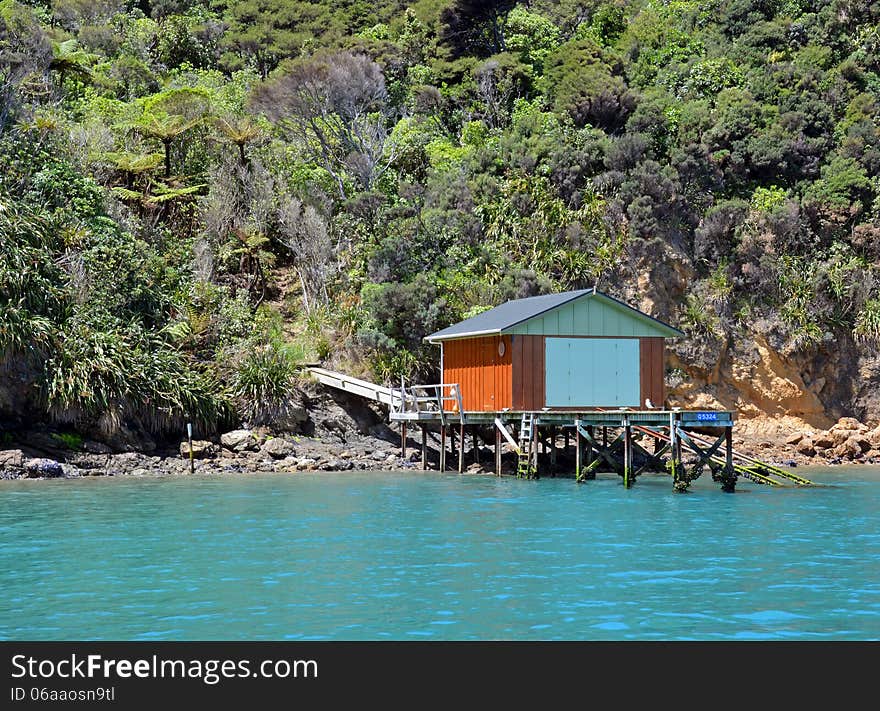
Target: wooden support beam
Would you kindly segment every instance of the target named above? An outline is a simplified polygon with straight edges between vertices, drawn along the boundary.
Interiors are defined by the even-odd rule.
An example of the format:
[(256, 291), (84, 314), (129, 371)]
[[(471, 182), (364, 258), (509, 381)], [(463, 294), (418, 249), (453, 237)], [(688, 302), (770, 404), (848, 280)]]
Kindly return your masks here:
[(499, 428), (496, 425), (495, 432), (495, 473), (498, 477), (502, 476), (502, 434)]
[(728, 470), (733, 471), (733, 457), (732, 434), (732, 427), (727, 427), (725, 430), (725, 446), (726, 450), (725, 465)]
[(633, 438), (632, 444), (633, 454), (640, 453), (645, 461), (643, 465), (633, 471), (633, 477), (636, 477), (644, 471), (664, 471), (661, 456), (665, 451), (665, 447), (652, 453), (640, 445), (638, 441)]
[[(608, 463), (612, 470), (621, 475), (623, 474), (622, 462), (617, 459), (613, 456), (614, 452), (622, 449), (623, 445), (624, 434), (622, 431), (609, 446), (605, 447), (596, 442), (588, 431), (579, 425), (578, 430), (585, 439), (592, 444), (598, 457), (595, 461), (597, 462), (603, 459)], [(592, 470), (598, 467), (598, 463)]]
[(688, 484), (681, 477), (681, 452), (676, 434), (675, 413), (669, 412), (669, 422), (670, 464), (671, 474), (673, 481), (673, 490), (679, 492), (683, 492), (687, 490)]
[[(595, 461), (595, 457), (593, 449), (594, 431), (594, 425), (589, 425), (586, 429), (590, 437), (590, 439), (582, 443), (586, 450), (585, 457), (588, 468)], [(595, 474), (592, 474), (592, 478), (595, 478)]]
[(407, 429), (407, 425), (406, 421), (401, 421), (401, 458), (405, 460), (406, 458), (406, 451)]
[(532, 433), (532, 441), (530, 454), (532, 459), (531, 477), (536, 479), (539, 478), (538, 463), (538, 442), (539, 428), (537, 424), (534, 425)]
[(427, 470), (427, 428), (423, 425), (421, 428), (421, 470)]
[(725, 443), (725, 462), (720, 475), (716, 478), (721, 484), (722, 491), (728, 493), (734, 493), (737, 479), (737, 475), (733, 462), (732, 427), (726, 427), (724, 435)]
[[(579, 429), (579, 421), (575, 420), (575, 468), (576, 482), (581, 482), (581, 464), (582, 444)], [(566, 438), (568, 435), (566, 430), (566, 432)]]
[(447, 426), (445, 423), (440, 426), (441, 437), (439, 469), (441, 473), (446, 471), (446, 454)]
[(628, 418), (624, 418), (624, 451), (623, 474), (623, 481), (625, 488), (629, 488), (633, 482), (632, 469), (633, 459), (632, 430)]
[(568, 450), (570, 445), (570, 432), (568, 427), (563, 427), (564, 436), (564, 440), (563, 453), (567, 455)]
[(465, 438), (465, 426), (462, 422), (459, 426), (459, 436), (458, 471), (461, 475), (464, 471), (464, 460)]
[(556, 435), (557, 435), (555, 426), (550, 426), (549, 431), (550, 459), (549, 467), (550, 469), (550, 476), (555, 479), (557, 466)]
[(474, 463), (480, 465), (480, 454), (478, 442), (477, 432), (476, 425), (472, 429), (472, 441), (473, 449)]
[(450, 442), (450, 448), (449, 455), (451, 459), (455, 460), (456, 450), (456, 433), (454, 425), (449, 425), (448, 433)]
[(514, 450), (519, 453), (520, 449), (517, 442), (510, 433), (506, 426), (501, 419), (496, 417), (494, 421), (496, 430), (502, 434)]

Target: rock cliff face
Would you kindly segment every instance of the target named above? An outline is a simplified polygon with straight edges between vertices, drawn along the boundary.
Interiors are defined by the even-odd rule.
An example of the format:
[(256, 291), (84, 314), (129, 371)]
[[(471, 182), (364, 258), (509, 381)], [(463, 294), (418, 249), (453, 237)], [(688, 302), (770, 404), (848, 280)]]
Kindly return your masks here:
[(711, 368), (689, 356), (694, 349), (693, 344), (678, 344), (669, 348), (668, 367), (679, 376), (670, 378), (669, 398), (672, 404), (684, 407), (720, 407), (737, 410), (740, 431), (772, 435), (805, 428), (828, 429), (841, 417), (854, 417), (864, 423), (873, 424), (880, 422), (880, 360), (855, 344), (827, 343), (812, 353), (787, 354), (773, 345), (765, 335), (757, 333), (733, 345), (723, 343)]
[[(841, 418), (851, 417), (873, 426), (880, 423), (880, 359), (875, 348), (854, 341), (851, 336), (826, 333), (820, 344), (793, 350), (778, 325), (757, 319), (751, 331), (722, 336), (718, 332), (687, 336), (669, 343), (667, 349), (667, 382), (669, 403), (674, 406), (733, 409), (738, 413), (737, 431), (743, 435), (755, 434), (773, 438), (799, 431), (828, 430)], [(645, 242), (629, 256), (631, 272), (621, 295), (627, 302), (656, 317), (673, 324), (679, 323), (679, 312), (695, 275), (693, 264), (687, 256), (659, 243)], [(704, 308), (714, 316), (715, 307), (708, 302)]]

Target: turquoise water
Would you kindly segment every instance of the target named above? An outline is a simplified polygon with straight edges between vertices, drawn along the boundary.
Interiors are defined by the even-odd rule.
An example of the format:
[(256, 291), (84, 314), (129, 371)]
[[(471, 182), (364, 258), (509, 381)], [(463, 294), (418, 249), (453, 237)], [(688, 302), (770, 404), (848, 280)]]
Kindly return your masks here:
[(814, 489), (770, 489), (742, 481), (737, 494), (726, 495), (704, 477), (688, 495), (673, 495), (668, 478), (645, 477), (627, 491), (609, 474), (581, 486), (568, 479), (519, 480), (507, 477), (426, 473), (360, 473), (0, 482), (0, 638), (24, 640), (321, 640), (604, 640), (859, 640), (880, 639), (880, 467), (801, 471), (828, 486)]

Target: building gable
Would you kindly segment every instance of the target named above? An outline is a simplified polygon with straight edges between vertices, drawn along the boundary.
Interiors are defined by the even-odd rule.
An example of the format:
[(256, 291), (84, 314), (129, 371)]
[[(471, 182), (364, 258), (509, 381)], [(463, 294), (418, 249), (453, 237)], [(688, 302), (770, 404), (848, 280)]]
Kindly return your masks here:
[(591, 292), (505, 329), (501, 333), (519, 335), (619, 337), (674, 337), (682, 335), (678, 330), (603, 294)]

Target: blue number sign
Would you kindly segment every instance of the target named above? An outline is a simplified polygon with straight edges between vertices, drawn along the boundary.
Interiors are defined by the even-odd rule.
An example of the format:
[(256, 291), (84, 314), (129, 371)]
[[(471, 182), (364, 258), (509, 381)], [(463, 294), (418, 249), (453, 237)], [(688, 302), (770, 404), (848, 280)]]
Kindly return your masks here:
[(698, 421), (717, 421), (718, 417), (717, 413), (713, 412), (698, 412), (696, 416)]

